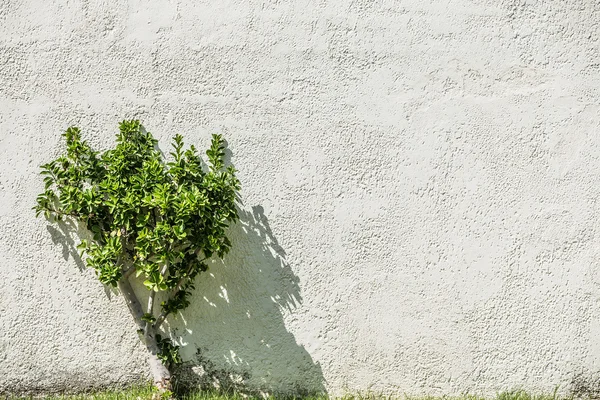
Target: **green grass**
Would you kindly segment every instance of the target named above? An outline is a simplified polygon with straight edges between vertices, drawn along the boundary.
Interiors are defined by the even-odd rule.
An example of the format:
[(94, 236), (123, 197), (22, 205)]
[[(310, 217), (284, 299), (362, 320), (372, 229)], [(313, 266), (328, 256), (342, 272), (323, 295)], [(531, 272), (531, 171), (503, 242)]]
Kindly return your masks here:
[(86, 393), (74, 395), (53, 395), (43, 396), (39, 395), (31, 396), (7, 396), (6, 400), (20, 400), (39, 399), (41, 398), (49, 400), (128, 400), (136, 400), (141, 399), (143, 400), (151, 398), (153, 393), (152, 387), (148, 386), (144, 387), (134, 387), (126, 389), (116, 390), (110, 390), (94, 393)]
[[(556, 396), (556, 393), (552, 394), (532, 394), (525, 391), (511, 391), (509, 392), (504, 392), (492, 397), (482, 397), (473, 395), (453, 396), (387, 396), (370, 393), (366, 394), (360, 394), (347, 395), (339, 398), (338, 400), (573, 400), (573, 396), (567, 397)], [(43, 398), (49, 400), (144, 400), (151, 399), (154, 392), (152, 387), (147, 386), (120, 390), (111, 390), (94, 393), (90, 393), (74, 395), (58, 395), (44, 396)], [(198, 391), (176, 397), (180, 400), (265, 400), (261, 397), (253, 396), (248, 396), (240, 394), (227, 394), (216, 391)], [(12, 400), (22, 400), (37, 399), (41, 396), (30, 397), (14, 396), (9, 396), (5, 399)], [(301, 400), (333, 400), (324, 394), (323, 396), (305, 397)], [(270, 398), (274, 400), (277, 398)]]

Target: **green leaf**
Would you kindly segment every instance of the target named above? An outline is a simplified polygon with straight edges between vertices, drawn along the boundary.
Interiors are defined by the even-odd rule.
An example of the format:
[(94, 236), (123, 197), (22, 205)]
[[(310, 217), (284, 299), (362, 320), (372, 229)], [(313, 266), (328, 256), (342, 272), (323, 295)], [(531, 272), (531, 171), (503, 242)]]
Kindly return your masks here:
[(150, 281), (151, 280), (146, 280), (143, 283), (149, 290), (153, 290), (155, 286), (155, 283)]
[(141, 318), (141, 320), (146, 322), (153, 323), (157, 320), (156, 319), (152, 314), (148, 313), (144, 313)]

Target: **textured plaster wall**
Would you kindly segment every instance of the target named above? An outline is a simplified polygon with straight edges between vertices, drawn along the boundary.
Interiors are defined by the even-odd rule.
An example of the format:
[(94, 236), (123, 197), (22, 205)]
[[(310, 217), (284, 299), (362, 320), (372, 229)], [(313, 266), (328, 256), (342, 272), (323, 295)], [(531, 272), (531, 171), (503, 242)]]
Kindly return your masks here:
[(302, 1), (77, 1), (3, 0), (0, 9), (0, 391), (57, 390), (132, 382), (148, 376), (144, 355), (121, 297), (104, 289), (82, 265), (65, 236), (29, 210), (42, 186), (37, 167), (63, 151), (60, 133), (69, 125), (81, 126), (87, 139), (100, 150), (111, 145), (120, 119), (138, 117), (166, 150), (171, 136), (178, 132), (201, 148), (206, 146), (213, 131), (225, 134), (243, 185), (242, 222), (231, 230), (235, 251), (198, 280), (196, 300), (186, 313), (169, 327), (193, 373), (205, 371), (222, 378), (232, 371), (243, 375), (248, 385), (278, 391), (318, 389), (341, 395), (345, 390), (419, 394), (493, 393), (505, 389), (584, 391), (600, 390), (600, 222), (597, 198), (600, 194), (600, 2), (594, 0)]

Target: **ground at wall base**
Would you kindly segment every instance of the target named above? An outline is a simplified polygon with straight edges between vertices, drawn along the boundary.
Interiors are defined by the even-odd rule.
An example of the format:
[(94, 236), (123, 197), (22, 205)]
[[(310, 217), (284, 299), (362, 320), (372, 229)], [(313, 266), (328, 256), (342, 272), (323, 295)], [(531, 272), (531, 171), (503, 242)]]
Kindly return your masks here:
[[(264, 392), (251, 394), (246, 394), (242, 392), (227, 392), (215, 390), (193, 390), (178, 394), (175, 398), (181, 400), (253, 400), (276, 399), (331, 400), (335, 399), (344, 400), (391, 400), (395, 399), (408, 400), (566, 400), (585, 399), (589, 400), (600, 399), (600, 393), (596, 392), (582, 393), (573, 393), (569, 395), (558, 395), (558, 390), (553, 393), (533, 393), (522, 390), (517, 390), (500, 392), (495, 396), (480, 396), (472, 394), (467, 394), (459, 396), (420, 396), (400, 395), (396, 396), (373, 393), (360, 393), (348, 394), (338, 397), (329, 396), (325, 394), (317, 395), (291, 396), (274, 396)], [(50, 395), (46, 396), (40, 393), (30, 396), (6, 395), (0, 399), (13, 400), (38, 399), (42, 398), (48, 400), (140, 400), (151, 399), (155, 397), (155, 389), (151, 386), (137, 386), (128, 388), (110, 389), (105, 391), (63, 395)]]

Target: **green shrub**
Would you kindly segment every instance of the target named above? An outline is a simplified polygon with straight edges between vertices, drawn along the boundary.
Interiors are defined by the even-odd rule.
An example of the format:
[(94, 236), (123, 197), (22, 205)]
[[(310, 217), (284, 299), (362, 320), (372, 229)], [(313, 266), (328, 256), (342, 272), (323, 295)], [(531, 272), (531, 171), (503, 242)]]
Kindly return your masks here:
[[(177, 349), (168, 338), (162, 338), (158, 332), (166, 317), (184, 309), (189, 305), (195, 276), (208, 269), (206, 261), (213, 256), (224, 257), (232, 246), (226, 235), (226, 229), (230, 223), (237, 221), (236, 196), (240, 186), (233, 167), (224, 167), (224, 141), (220, 135), (213, 135), (211, 146), (207, 151), (208, 167), (203, 169), (204, 164), (193, 145), (185, 151), (182, 135), (175, 136), (170, 161), (166, 162), (157, 148), (157, 142), (150, 133), (144, 131), (138, 120), (122, 121), (115, 148), (101, 153), (93, 150), (81, 137), (79, 128), (71, 127), (63, 134), (66, 140), (67, 153), (41, 167), (46, 189), (37, 197), (36, 216), (42, 214), (52, 222), (71, 220), (86, 228), (89, 234), (78, 246), (85, 258), (88, 267), (94, 269), (100, 282), (109, 286), (118, 287), (126, 300), (141, 337), (149, 352), (150, 363), (156, 386), (167, 391), (170, 385), (169, 366), (180, 361)], [(145, 308), (128, 281), (134, 277), (141, 279), (148, 292)], [(158, 293), (163, 300), (158, 307), (155, 302)]]

